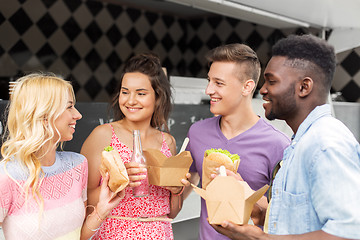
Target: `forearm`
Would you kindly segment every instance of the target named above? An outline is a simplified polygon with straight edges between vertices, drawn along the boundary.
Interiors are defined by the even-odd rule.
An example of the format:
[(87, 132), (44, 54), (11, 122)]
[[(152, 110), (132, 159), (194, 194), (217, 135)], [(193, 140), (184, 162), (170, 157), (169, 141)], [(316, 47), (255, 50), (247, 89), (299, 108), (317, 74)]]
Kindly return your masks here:
[(181, 192), (177, 194), (172, 194), (174, 193), (170, 192), (170, 213), (168, 215), (169, 218), (175, 218), (182, 208), (183, 200), (183, 191), (185, 190), (181, 190)]
[(194, 172), (190, 172), (191, 176), (188, 183), (185, 188), (183, 194), (183, 200), (185, 200), (190, 194), (193, 190), (193, 188), (190, 184), (190, 183), (196, 186), (199, 184), (200, 178), (198, 174), (199, 173)]
[(100, 216), (100, 215), (97, 210), (97, 208), (94, 208), (92, 213), (91, 213), (85, 218), (81, 231), (81, 235), (80, 239), (82, 240), (89, 239), (99, 228), (104, 220), (105, 220), (106, 216), (104, 217)]
[(251, 214), (251, 218), (254, 224), (258, 226), (263, 226), (265, 221), (266, 213), (268, 206), (267, 198), (264, 195), (254, 206), (253, 210)]
[(101, 189), (101, 187), (99, 186), (97, 187), (92, 189), (88, 188), (88, 198), (87, 202), (89, 206), (91, 206), (89, 205), (95, 206), (97, 205), (99, 201), (99, 197)]
[(332, 235), (329, 234), (321, 230), (319, 230), (317, 231), (311, 232), (303, 234), (295, 235), (268, 235), (266, 239), (265, 237), (264, 240), (309, 240), (317, 239), (318, 240), (351, 240), (349, 239), (343, 238)]
[(247, 225), (249, 224), (241, 225), (237, 225), (231, 222), (226, 221), (220, 225), (216, 225), (212, 224), (213, 228), (220, 233), (234, 240), (314, 240), (312, 239), (321, 240), (345, 240), (347, 239), (334, 236), (326, 233), (320, 230), (303, 234), (295, 235), (272, 235), (264, 233), (260, 228), (253, 225)]

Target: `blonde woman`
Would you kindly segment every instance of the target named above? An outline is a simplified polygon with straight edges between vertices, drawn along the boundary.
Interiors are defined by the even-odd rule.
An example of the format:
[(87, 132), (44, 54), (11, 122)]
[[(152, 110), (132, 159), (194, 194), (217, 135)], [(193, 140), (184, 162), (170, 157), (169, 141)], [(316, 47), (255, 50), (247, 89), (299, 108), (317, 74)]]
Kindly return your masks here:
[(7, 138), (1, 148), (1, 154), (3, 158), (0, 163), (0, 222), (6, 239), (80, 239), (89, 239), (109, 213), (121, 200), (122, 196), (118, 196), (110, 201), (111, 193), (107, 185), (108, 177), (105, 177), (99, 198), (99, 203), (93, 207), (92, 213), (84, 220), (87, 197), (87, 183), (88, 167), (86, 158), (79, 154), (71, 152), (57, 151), (57, 147), (66, 141), (70, 141), (73, 137), (77, 120), (81, 120), (82, 116), (75, 107), (75, 99), (73, 89), (70, 83), (52, 74), (30, 74), (19, 79), (10, 100), (7, 125)]

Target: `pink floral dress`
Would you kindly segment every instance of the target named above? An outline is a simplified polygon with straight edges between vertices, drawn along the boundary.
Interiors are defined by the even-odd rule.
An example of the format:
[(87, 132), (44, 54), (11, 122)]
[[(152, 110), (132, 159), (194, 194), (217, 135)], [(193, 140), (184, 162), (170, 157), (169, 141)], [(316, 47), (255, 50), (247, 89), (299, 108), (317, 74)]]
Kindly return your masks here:
[[(112, 218), (107, 218), (92, 239), (120, 239), (124, 240), (129, 239), (150, 239), (173, 240), (173, 236), (172, 227), (170, 222), (160, 221), (141, 222), (136, 220), (132, 220)], [(125, 190), (125, 196), (116, 208), (115, 207), (109, 215), (128, 218), (145, 217), (157, 217), (169, 214), (170, 210), (170, 192), (164, 188), (152, 185), (150, 185), (150, 193), (148, 197), (136, 198), (132, 196), (132, 190), (129, 186)], [(113, 127), (109, 124), (112, 129), (112, 133), (111, 146), (119, 152), (121, 157), (125, 163), (129, 162), (133, 151), (119, 140), (114, 131)], [(162, 132), (163, 138), (161, 152), (168, 157), (172, 155)]]

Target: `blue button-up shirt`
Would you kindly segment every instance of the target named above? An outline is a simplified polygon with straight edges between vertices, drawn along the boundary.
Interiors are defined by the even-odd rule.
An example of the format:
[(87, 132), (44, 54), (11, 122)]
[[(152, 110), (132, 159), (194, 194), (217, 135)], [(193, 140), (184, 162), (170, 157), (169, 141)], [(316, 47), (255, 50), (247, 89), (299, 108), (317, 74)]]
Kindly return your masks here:
[(271, 205), (269, 217), (269, 234), (300, 234), (320, 230), (339, 237), (355, 239), (360, 239), (360, 147), (353, 135), (341, 122), (331, 116), (330, 106), (326, 104), (315, 108), (301, 124), (289, 147), (284, 151), (283, 164), (276, 176), (273, 184)]

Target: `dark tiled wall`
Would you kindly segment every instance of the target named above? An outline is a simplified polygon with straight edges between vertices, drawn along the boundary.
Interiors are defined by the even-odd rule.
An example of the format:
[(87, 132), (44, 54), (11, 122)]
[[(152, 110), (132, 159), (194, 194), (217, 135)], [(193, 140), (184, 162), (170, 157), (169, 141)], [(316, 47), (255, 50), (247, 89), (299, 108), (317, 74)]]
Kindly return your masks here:
[[(264, 67), (268, 59), (272, 44), (288, 34), (310, 32), (306, 29), (297, 29), (279, 30), (220, 16), (210, 15), (195, 19), (186, 19), (175, 16), (122, 6), (102, 3), (95, 1), (65, 0), (13, 0), (0, 2), (0, 82), (6, 81), (20, 73), (37, 70), (54, 72), (62, 75), (73, 82), (78, 101), (107, 101), (113, 89), (124, 62), (131, 56), (137, 53), (147, 51), (154, 51), (159, 55), (169, 75), (175, 75), (193, 77), (205, 77), (207, 70), (203, 55), (210, 49), (223, 43), (242, 42), (248, 44), (257, 51)], [(339, 54), (339, 64), (333, 87), (334, 91), (342, 91), (345, 98), (349, 101), (360, 101), (360, 49), (355, 49)], [(316, 30), (309, 30), (316, 35)]]

